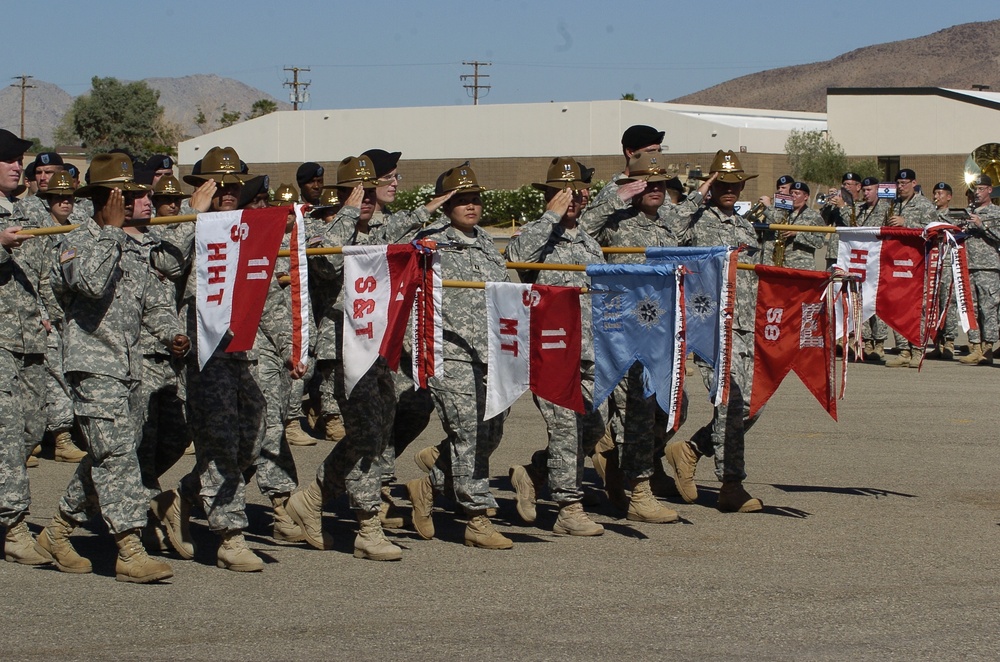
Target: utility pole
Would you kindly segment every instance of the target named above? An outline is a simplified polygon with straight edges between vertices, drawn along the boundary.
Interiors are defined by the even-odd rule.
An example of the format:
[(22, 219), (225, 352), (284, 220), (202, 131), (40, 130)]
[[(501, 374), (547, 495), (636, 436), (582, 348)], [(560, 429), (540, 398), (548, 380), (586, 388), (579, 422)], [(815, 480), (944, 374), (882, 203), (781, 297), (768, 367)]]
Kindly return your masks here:
[(20, 80), (20, 84), (10, 84), (11, 87), (21, 87), (20, 130), (20, 137), (24, 140), (25, 134), (25, 97), (26, 89), (34, 89), (36, 86), (28, 84), (28, 80), (33, 78), (33, 76), (23, 74), (19, 76), (11, 77), (15, 80)]
[(492, 63), (488, 62), (473, 61), (471, 62), (463, 62), (463, 66), (472, 66), (474, 70), (473, 74), (461, 75), (460, 78), (463, 82), (472, 78), (472, 84), (467, 84), (463, 85), (464, 88), (472, 90), (471, 94), (474, 105), (478, 105), (479, 97), (479, 90), (486, 90), (488, 95), (491, 85), (479, 85), (479, 78), (489, 78), (489, 75), (479, 73), (479, 67), (491, 66)]
[[(293, 104), (293, 110), (298, 110), (300, 102), (303, 104), (309, 102), (309, 95), (306, 90), (312, 81), (300, 82), (298, 78), (300, 71), (307, 72), (311, 69), (307, 67), (284, 67), (284, 70), (293, 72), (293, 80), (290, 82), (286, 80), (283, 86), (293, 88), (289, 95), (290, 100)], [(302, 91), (298, 90), (301, 86)]]

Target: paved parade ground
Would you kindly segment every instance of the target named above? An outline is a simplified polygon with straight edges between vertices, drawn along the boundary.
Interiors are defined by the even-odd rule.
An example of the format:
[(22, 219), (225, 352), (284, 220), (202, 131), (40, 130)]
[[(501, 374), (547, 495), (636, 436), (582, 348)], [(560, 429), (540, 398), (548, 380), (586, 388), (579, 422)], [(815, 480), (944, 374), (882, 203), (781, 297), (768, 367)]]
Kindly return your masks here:
[[(435, 513), (439, 538), (426, 542), (410, 531), (387, 532), (404, 549), (402, 562), (382, 563), (352, 558), (353, 520), (343, 501), (325, 515), (338, 547), (329, 552), (273, 543), (257, 486), (247, 488), (251, 521), (247, 542), (268, 564), (261, 574), (240, 574), (215, 568), (214, 539), (201, 519), (192, 522), (199, 551), (194, 561), (171, 560), (176, 575), (164, 585), (133, 585), (114, 582), (115, 546), (110, 536), (77, 530), (76, 549), (94, 561), (95, 574), (82, 576), (0, 562), (3, 659), (281, 660), (548, 659), (994, 659), (1000, 649), (1000, 444), (995, 426), (1000, 414), (1000, 369), (928, 361), (922, 371), (867, 365), (851, 366), (846, 400), (840, 402), (840, 423), (833, 422), (791, 374), (747, 437), (748, 490), (766, 503), (763, 514), (721, 514), (713, 508), (717, 486), (706, 459), (698, 465), (699, 504), (676, 504), (683, 522), (669, 525), (629, 524), (604, 501), (590, 509), (607, 530), (603, 538), (583, 539), (552, 535), (556, 505), (540, 504), (538, 529), (519, 524), (507, 475), (510, 463), (524, 463), (545, 440), (542, 419), (526, 396), (514, 406), (492, 466), (500, 530), (515, 541), (513, 551), (485, 551), (462, 546), (463, 525), (442, 509)], [(33, 502), (29, 523), (36, 533), (52, 514), (74, 466), (46, 461), (30, 472)], [(710, 416), (703, 389), (692, 379), (689, 422), (679, 433), (688, 436)], [(317, 447), (293, 449), (301, 481), (309, 480), (330, 445), (322, 441)], [(398, 464), (400, 482), (419, 476), (409, 452)], [(437, 441), (442, 433), (435, 420), (412, 450)], [(189, 455), (165, 478), (167, 488), (194, 463)]]

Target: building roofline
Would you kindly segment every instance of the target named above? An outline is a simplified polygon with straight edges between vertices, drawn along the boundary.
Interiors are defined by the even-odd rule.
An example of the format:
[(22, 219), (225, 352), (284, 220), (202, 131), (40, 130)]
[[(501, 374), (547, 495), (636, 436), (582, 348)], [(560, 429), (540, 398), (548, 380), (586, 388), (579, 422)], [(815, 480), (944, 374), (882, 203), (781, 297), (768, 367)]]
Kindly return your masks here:
[(936, 87), (854, 87), (842, 88), (828, 87), (827, 96), (936, 96), (996, 110), (1000, 110), (1000, 101), (993, 101), (971, 94), (967, 94), (959, 91)]

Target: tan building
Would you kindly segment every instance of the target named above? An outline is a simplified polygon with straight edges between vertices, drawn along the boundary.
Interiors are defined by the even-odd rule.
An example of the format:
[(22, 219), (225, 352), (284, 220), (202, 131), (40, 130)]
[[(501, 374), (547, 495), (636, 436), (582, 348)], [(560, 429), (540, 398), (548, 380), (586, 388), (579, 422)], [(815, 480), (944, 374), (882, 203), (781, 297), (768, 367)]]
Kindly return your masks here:
[(683, 175), (692, 168), (707, 168), (717, 149), (740, 151), (746, 169), (761, 176), (749, 183), (744, 199), (753, 199), (769, 190), (774, 180), (788, 169), (783, 147), (791, 130), (826, 130), (825, 114), (687, 105), (636, 101), (598, 101), (586, 102), (277, 112), (182, 142), (178, 147), (180, 170), (185, 174), (212, 145), (233, 146), (254, 172), (271, 174), (273, 182), (294, 182), (294, 171), (303, 161), (315, 161), (327, 166), (330, 180), (339, 159), (375, 147), (402, 152), (401, 170), (405, 175), (403, 188), (432, 183), (441, 171), (470, 159), (487, 187), (511, 189), (539, 180), (552, 156), (571, 155), (597, 170), (594, 178), (604, 180), (622, 170), (621, 133), (632, 124), (648, 124), (666, 132), (663, 148), (671, 166)]

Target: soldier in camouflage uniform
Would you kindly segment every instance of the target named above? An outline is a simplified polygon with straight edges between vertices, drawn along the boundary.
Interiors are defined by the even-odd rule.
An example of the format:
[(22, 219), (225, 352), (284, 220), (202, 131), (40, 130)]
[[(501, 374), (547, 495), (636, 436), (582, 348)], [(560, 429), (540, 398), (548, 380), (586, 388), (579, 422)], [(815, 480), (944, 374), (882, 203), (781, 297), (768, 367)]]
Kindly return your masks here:
[[(937, 219), (937, 213), (933, 204), (924, 196), (916, 191), (917, 180), (916, 173), (910, 169), (902, 169), (896, 174), (897, 194), (894, 215), (888, 218), (885, 223), (890, 226), (922, 229)], [(896, 348), (900, 348), (898, 356), (886, 361), (886, 367), (902, 367), (919, 368), (921, 356), (924, 348), (909, 344), (902, 336), (894, 332)]]
[(29, 483), (25, 463), (28, 452), (25, 441), (25, 416), (39, 407), (39, 403), (27, 401), (24, 386), (24, 370), (32, 365), (42, 366), (45, 347), (45, 332), (39, 298), (37, 270), (21, 264), (21, 256), (30, 251), (43, 252), (43, 242), (35, 238), (18, 250), (26, 236), (16, 234), (22, 226), (10, 223), (11, 196), (17, 187), (22, 171), (23, 153), (32, 143), (19, 139), (7, 130), (0, 129), (0, 220), (3, 226), (0, 236), (0, 485), (0, 523), (5, 529), (4, 556), (7, 561), (31, 565), (48, 564), (50, 556), (36, 550), (36, 544), (24, 520), (30, 505)]
[[(634, 155), (643, 152), (659, 153), (665, 132), (646, 125), (633, 125), (623, 132), (621, 142), (625, 169), (621, 172), (613, 175), (606, 185), (594, 196), (589, 201), (589, 208), (595, 208), (607, 202), (618, 205), (614, 200), (618, 193), (619, 181), (627, 176), (627, 166)], [(606, 213), (603, 209), (600, 213)]]
[[(942, 245), (941, 250), (945, 251), (941, 269), (941, 279), (938, 299), (940, 311), (945, 311), (945, 318), (944, 327), (939, 331), (935, 341), (935, 349), (927, 354), (926, 358), (930, 359), (953, 360), (955, 350), (955, 340), (959, 332), (957, 300), (954, 292), (950, 292), (953, 281), (953, 275), (950, 261), (951, 257), (950, 248)], [(954, 225), (956, 220), (951, 217), (949, 210), (953, 195), (952, 187), (944, 181), (936, 183), (932, 190), (933, 201), (937, 212), (937, 221)]]
[[(815, 252), (824, 244), (824, 234), (815, 232), (780, 231), (778, 235), (784, 242), (784, 254), (782, 266), (786, 268), (816, 270)], [(825, 225), (819, 213), (808, 206), (810, 190), (805, 182), (793, 182), (790, 187), (790, 194), (793, 200), (793, 209), (787, 219), (782, 219), (781, 224), (821, 226)], [(764, 263), (774, 265), (774, 242), (769, 240), (761, 252)]]
[[(842, 185), (840, 189), (832, 189), (828, 192), (827, 201), (820, 212), (827, 225), (843, 227), (855, 227), (859, 225), (858, 218), (858, 208), (862, 200), (862, 178), (855, 172), (846, 172), (842, 178)], [(838, 260), (839, 248), (838, 234), (834, 233), (829, 235), (827, 252), (826, 256), (827, 268), (833, 267)]]
[[(745, 478), (744, 445), (745, 433), (757, 419), (748, 417), (753, 374), (755, 316), (757, 283), (755, 273), (737, 271), (735, 308), (733, 318), (732, 358), (729, 403), (715, 408), (712, 421), (696, 432), (691, 441), (676, 440), (667, 445), (666, 456), (674, 470), (678, 488), (685, 501), (692, 502), (697, 498), (697, 490), (693, 479), (698, 458), (703, 455), (714, 456), (716, 477), (722, 482), (717, 505), (718, 509), (725, 512), (753, 512), (763, 509), (762, 502), (746, 493), (742, 483)], [(747, 180), (757, 176), (745, 174), (736, 154), (719, 150), (714, 159), (707, 182), (710, 186), (711, 198), (707, 206), (702, 207), (685, 219), (681, 227), (681, 244), (689, 246), (758, 246), (753, 226), (735, 211), (735, 205)], [(712, 379), (711, 366), (696, 358), (706, 386), (710, 386)]]
[(178, 356), (186, 354), (191, 344), (184, 334), (171, 300), (158, 296), (163, 291), (150, 286), (153, 277), (142, 245), (121, 228), (132, 212), (132, 202), (149, 189), (133, 182), (131, 161), (123, 154), (101, 154), (91, 164), (91, 184), (76, 193), (94, 198), (95, 217), (64, 237), (59, 246), (58, 264), (53, 267), (52, 283), (65, 311), (64, 366), (73, 397), (76, 418), (89, 452), (80, 464), (61, 501), (56, 516), (40, 535), (37, 548), (49, 554), (59, 569), (70, 572), (90, 572), (89, 563), (77, 554), (68, 539), (72, 529), (88, 519), (88, 510), (94, 498), (119, 548), (116, 564), (116, 580), (140, 583), (156, 582), (173, 576), (169, 564), (148, 557), (138, 534), (145, 524), (147, 504), (136, 453), (139, 436), (140, 329), (143, 324)]
[[(878, 191), (879, 179), (872, 177), (867, 177), (862, 182), (862, 193), (863, 201), (857, 208), (856, 220), (859, 227), (877, 227), (883, 225), (888, 209), (887, 203), (878, 198)], [(884, 360), (885, 356), (884, 344), (888, 336), (888, 326), (875, 315), (863, 322), (861, 333), (863, 344), (865, 360), (871, 362), (880, 362)]]
[[(429, 539), (435, 534), (431, 515), (434, 491), (444, 492), (450, 476), (456, 500), (469, 517), (464, 544), (487, 549), (510, 549), (514, 543), (495, 529), (488, 515), (489, 509), (498, 506), (489, 488), (489, 459), (501, 440), (506, 412), (484, 421), (488, 351), (484, 290), (469, 288), (444, 288), (441, 314), (443, 329), (443, 365), (429, 381), (434, 404), (447, 436), (443, 451), (431, 468), (429, 476), (406, 483), (413, 507), (414, 526), (422, 537)], [(481, 187), (472, 168), (465, 163), (441, 174), (436, 185), (437, 196), (454, 193), (441, 208), (447, 219), (431, 224), (416, 236), (436, 241), (443, 279), (505, 282), (509, 280), (503, 256), (498, 252), (490, 235), (478, 225), (482, 215)]]
[[(251, 466), (262, 443), (266, 402), (259, 386), (257, 374), (258, 350), (256, 346), (245, 352), (226, 352), (224, 340), (200, 371), (195, 356), (189, 357), (187, 375), (188, 421), (195, 434), (196, 465), (193, 471), (181, 479), (179, 489), (160, 493), (150, 504), (153, 514), (166, 529), (171, 547), (184, 558), (193, 558), (194, 550), (188, 523), (192, 503), (200, 500), (207, 516), (209, 528), (220, 536), (221, 543), (217, 551), (217, 564), (222, 568), (240, 572), (254, 572), (263, 570), (263, 562), (246, 544), (243, 532), (247, 525), (244, 472)], [(184, 203), (180, 212), (232, 211), (237, 208), (243, 183), (251, 178), (243, 173), (238, 154), (230, 147), (213, 147), (204, 155), (198, 175), (185, 175), (185, 181), (198, 187), (190, 200)], [(176, 266), (161, 269), (173, 278), (187, 272), (188, 278), (181, 306), (181, 317), (187, 320), (190, 336), (196, 336), (196, 274), (190, 263), (194, 254), (194, 223), (166, 226), (162, 236), (164, 256), (176, 258)], [(280, 298), (269, 293), (261, 319), (261, 330), (270, 335), (277, 347), (290, 348), (288, 312), (280, 303)], [(301, 377), (306, 366), (288, 364), (288, 369), (293, 378)], [(271, 289), (279, 287), (272, 282)]]
[[(670, 177), (660, 164), (661, 156), (655, 152), (637, 152), (628, 163), (628, 176), (619, 180), (615, 198), (629, 204), (605, 216), (599, 212), (609, 209), (608, 203), (593, 206), (582, 214), (580, 226), (604, 247), (678, 246), (678, 237), (674, 230), (679, 218), (678, 209), (691, 213), (696, 207), (697, 192), (679, 206), (664, 207), (666, 183)], [(621, 468), (630, 484), (632, 494), (627, 503), (617, 503), (626, 509), (628, 519), (634, 521), (664, 523), (677, 521), (679, 516), (677, 512), (658, 503), (652, 493), (651, 480), (657, 467), (662, 471), (658, 450), (666, 444), (673, 431), (665, 430), (665, 419), (653, 396), (647, 397), (644, 392), (642, 364), (637, 361), (613, 393), (610, 414), (612, 431), (618, 445)], [(607, 261), (621, 263), (643, 263), (646, 257), (642, 253), (610, 255)], [(609, 497), (615, 503), (622, 498), (612, 489), (608, 489)], [(686, 396), (682, 403), (682, 420), (686, 415)]]
[[(379, 517), (382, 468), (378, 460), (390, 441), (396, 401), (391, 373), (384, 359), (378, 358), (347, 396), (342, 362), (325, 362), (322, 368), (326, 385), (332, 383), (347, 434), (334, 448), (317, 470), (316, 479), (289, 499), (287, 509), (290, 516), (301, 528), (307, 542), (316, 548), (330, 549), (331, 539), (322, 529), (322, 510), (326, 499), (345, 492), (359, 522), (359, 532), (354, 543), (354, 555), (359, 558), (386, 561), (401, 559), (401, 549), (385, 538)], [(375, 189), (379, 183), (369, 158), (363, 157), (346, 157), (340, 163), (337, 174), (338, 197), (346, 201), (331, 223), (322, 228), (323, 246), (339, 246), (366, 243), (370, 232), (369, 224), (376, 207)], [(344, 294), (342, 287), (336, 294), (336, 302), (331, 321), (335, 330), (332, 340), (342, 347)], [(320, 259), (321, 268), (339, 275), (339, 282), (343, 282), (343, 257), (331, 255)], [(321, 341), (328, 342), (332, 336), (321, 334)], [(317, 348), (317, 355), (324, 355), (323, 348)]]
[[(582, 331), (581, 379), (587, 413), (580, 414), (537, 397), (533, 398), (546, 423), (548, 438), (547, 448), (533, 453), (530, 464), (513, 466), (510, 470), (511, 481), (517, 495), (517, 511), (524, 521), (531, 523), (536, 519), (535, 496), (538, 489), (547, 482), (553, 499), (558, 502), (560, 509), (554, 528), (555, 533), (582, 536), (602, 535), (604, 528), (587, 517), (581, 504), (584, 458), (593, 452), (598, 442), (605, 434), (606, 403), (593, 403), (594, 365), (589, 296), (581, 299)], [(514, 262), (548, 262), (560, 264), (599, 264), (605, 262), (600, 245), (576, 224), (583, 207), (582, 189), (588, 187), (582, 180), (579, 164), (569, 157), (553, 158), (545, 182), (532, 185), (545, 193), (546, 212), (540, 219), (528, 224), (512, 237), (506, 252), (507, 259)], [(521, 282), (586, 288), (590, 284), (585, 272), (520, 270)]]
[(979, 327), (978, 331), (969, 330), (970, 354), (958, 360), (965, 365), (991, 365), (993, 361), (993, 348), (997, 342), (1000, 311), (1000, 235), (1000, 207), (992, 203), (993, 183), (989, 175), (981, 174), (974, 182), (975, 208), (970, 217), (967, 228), (968, 237), (965, 242), (974, 303)]

